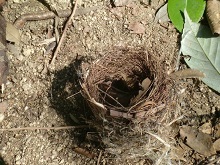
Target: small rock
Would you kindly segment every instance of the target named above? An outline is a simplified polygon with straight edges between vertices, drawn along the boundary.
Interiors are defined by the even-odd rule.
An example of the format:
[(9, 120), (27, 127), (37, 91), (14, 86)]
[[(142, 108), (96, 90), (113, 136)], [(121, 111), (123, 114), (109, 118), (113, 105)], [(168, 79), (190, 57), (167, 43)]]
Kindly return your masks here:
[(42, 71), (44, 68), (44, 66), (40, 64), (40, 65), (37, 66), (37, 68), (38, 72), (42, 72)]
[(216, 151), (220, 151), (220, 139), (217, 139), (213, 144), (214, 147)]
[(27, 83), (25, 83), (22, 87), (25, 93), (26, 93), (32, 88), (31, 84)]
[(51, 159), (55, 159), (57, 156), (58, 155), (56, 151), (52, 151), (52, 154)]
[(4, 113), (7, 109), (8, 107), (8, 105), (7, 101), (4, 101), (0, 103), (0, 113)]
[(217, 124), (214, 129), (215, 129), (214, 134), (215, 139), (216, 138), (220, 138), (220, 124)]
[(29, 56), (33, 51), (32, 49), (27, 49), (29, 48), (25, 49), (24, 47), (23, 52), (24, 57), (25, 56)]
[(20, 155), (16, 155), (15, 159), (17, 163), (21, 158), (21, 156)]
[(65, 164), (63, 163), (65, 162), (63, 158), (59, 163), (60, 164)]
[(20, 0), (13, 0), (14, 3), (20, 3)]
[(17, 60), (22, 61), (23, 61), (24, 57), (23, 55), (17, 54), (19, 55), (15, 56), (17, 59)]
[(0, 122), (2, 122), (5, 116), (3, 116), (5, 115), (0, 113)]
[(212, 133), (212, 127), (210, 122), (206, 122), (208, 123), (204, 123), (203, 125), (199, 127), (199, 130), (203, 132), (203, 133), (210, 134)]
[(58, 152), (62, 150), (64, 148), (62, 147), (58, 147), (57, 150)]
[(132, 1), (133, 0), (113, 0), (114, 4), (116, 7), (123, 6), (130, 4)]

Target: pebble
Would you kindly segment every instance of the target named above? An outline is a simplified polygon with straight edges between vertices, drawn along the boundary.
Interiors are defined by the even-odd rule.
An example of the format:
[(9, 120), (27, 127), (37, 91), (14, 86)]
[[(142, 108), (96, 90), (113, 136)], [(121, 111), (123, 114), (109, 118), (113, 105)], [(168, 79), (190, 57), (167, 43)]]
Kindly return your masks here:
[(27, 83), (25, 83), (22, 87), (25, 92), (26, 92), (31, 89), (31, 84)]
[(23, 55), (25, 56), (29, 56), (32, 52), (33, 54), (33, 49), (30, 49), (26, 48), (28, 49), (24, 48), (23, 51)]
[(64, 148), (62, 147), (58, 147), (57, 150), (58, 152), (62, 150)]
[(214, 143), (213, 145), (216, 151), (220, 151), (220, 139), (217, 139)]
[(13, 0), (14, 3), (20, 3), (20, 0)]
[(57, 151), (53, 150), (52, 153), (51, 159), (52, 159), (56, 158), (58, 154), (57, 155)]
[(0, 122), (2, 122), (5, 116), (3, 115), (5, 114), (0, 114)]

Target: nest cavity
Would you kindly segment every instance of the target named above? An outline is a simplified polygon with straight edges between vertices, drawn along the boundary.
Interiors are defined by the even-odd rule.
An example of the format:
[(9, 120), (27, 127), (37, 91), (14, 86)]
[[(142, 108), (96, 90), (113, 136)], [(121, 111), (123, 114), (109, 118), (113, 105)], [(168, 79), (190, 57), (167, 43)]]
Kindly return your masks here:
[(126, 48), (114, 48), (112, 51), (106, 52), (104, 56), (92, 63), (87, 71), (84, 75), (82, 84), (82, 88), (83, 96), (87, 99), (90, 106), (94, 114), (97, 118), (102, 119), (108, 117), (124, 118), (128, 119), (137, 118), (146, 118), (149, 114), (153, 112), (154, 108), (163, 105), (165, 99), (167, 95), (166, 78), (164, 73), (160, 66), (159, 60), (153, 59), (152, 54), (147, 51), (142, 49), (134, 50)]

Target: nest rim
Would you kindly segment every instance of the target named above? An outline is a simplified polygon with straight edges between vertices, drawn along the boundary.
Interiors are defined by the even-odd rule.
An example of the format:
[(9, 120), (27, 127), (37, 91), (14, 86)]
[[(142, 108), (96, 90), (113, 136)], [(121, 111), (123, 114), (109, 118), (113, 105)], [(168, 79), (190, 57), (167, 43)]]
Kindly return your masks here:
[[(164, 103), (166, 102), (168, 89), (167, 85), (168, 79), (163, 68), (159, 62), (152, 54), (153, 53), (142, 48), (135, 49), (118, 47), (111, 50), (112, 51), (107, 51), (104, 56), (92, 63), (86, 73), (85, 73), (81, 84), (82, 88), (82, 93), (84, 97), (87, 101), (93, 113), (97, 119), (110, 118), (124, 118), (129, 120), (138, 118), (145, 119), (164, 108)], [(103, 103), (103, 95), (98, 93), (99, 87), (101, 83), (105, 83), (112, 80), (118, 80), (119, 81), (128, 77), (132, 75), (130, 71), (123, 65), (130, 63), (133, 59), (137, 59), (133, 65), (129, 65), (137, 68), (139, 64), (143, 65), (138, 69), (143, 71), (145, 68), (145, 76), (149, 77), (144, 77), (142, 76), (140, 84), (147, 78), (149, 78), (151, 82), (149, 87), (147, 90), (146, 95), (143, 95), (139, 100), (134, 102), (128, 106), (124, 106), (119, 104), (119, 106), (112, 105), (106, 104), (105, 99)], [(111, 71), (106, 71), (106, 68), (109, 69), (108, 67), (116, 64), (117, 62), (120, 63), (115, 66), (109, 70)], [(137, 97), (140, 92), (138, 89), (138, 93), (132, 97)], [(112, 77), (108, 76), (113, 73), (115, 73)], [(125, 67), (122, 69), (117, 69), (121, 67)], [(122, 70), (124, 72), (117, 74)], [(126, 73), (124, 77), (123, 73)], [(121, 62), (120, 60), (125, 60)], [(131, 98), (129, 103), (131, 103)], [(100, 70), (104, 68), (104, 70)], [(107, 93), (106, 91), (103, 92)], [(128, 83), (128, 81), (125, 82)]]

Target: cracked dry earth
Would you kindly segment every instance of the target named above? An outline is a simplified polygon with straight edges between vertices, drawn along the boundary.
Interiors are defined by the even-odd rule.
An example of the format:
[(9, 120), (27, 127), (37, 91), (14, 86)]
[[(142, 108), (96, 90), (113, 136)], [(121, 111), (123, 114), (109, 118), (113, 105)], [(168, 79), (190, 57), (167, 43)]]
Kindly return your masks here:
[[(77, 99), (78, 87), (78, 78), (75, 70), (75, 66), (76, 59), (80, 58), (92, 61), (102, 56), (102, 52), (116, 46), (143, 47), (147, 49), (154, 49), (158, 57), (164, 64), (169, 72), (173, 72), (176, 61), (176, 57), (178, 53), (178, 40), (179, 36), (175, 29), (171, 23), (160, 24), (154, 21), (156, 11), (166, 2), (161, 0), (153, 1), (136, 1), (126, 6), (112, 8), (109, 1), (96, 0), (92, 1), (86, 0), (81, 2), (78, 8), (85, 8), (97, 6), (97, 10), (92, 11), (86, 14), (74, 17), (74, 21), (68, 29), (66, 39), (62, 45), (53, 69), (48, 68), (47, 65), (52, 57), (52, 52), (45, 54), (45, 50), (48, 50), (49, 43), (41, 44), (47, 39), (54, 36), (55, 20), (53, 19), (34, 21), (28, 21), (20, 31), (21, 35), (21, 41), (19, 46), (9, 45), (8, 57), (10, 62), (10, 71), (5, 91), (2, 95), (3, 100), (7, 100), (8, 104), (8, 110), (4, 113), (5, 119), (0, 123), (2, 128), (41, 127), (54, 127), (72, 125), (84, 125), (84, 117), (89, 115), (86, 110), (85, 101)], [(99, 160), (98, 155), (103, 148), (97, 148), (89, 141), (84, 140), (86, 135), (94, 133), (92, 129), (84, 128), (76, 129), (46, 130), (33, 130), (7, 131), (1, 132), (0, 154), (6, 164), (13, 165), (23, 164), (46, 165), (105, 164), (145, 164), (146, 162), (140, 158), (127, 160), (127, 159), (117, 159), (117, 156), (110, 156), (104, 150)], [(181, 88), (187, 89), (184, 95), (191, 96), (187, 98), (181, 96), (178, 98), (182, 101), (177, 112), (193, 109), (192, 113), (196, 114), (201, 113), (200, 109), (205, 109), (209, 115), (213, 110), (217, 111), (220, 107), (219, 98), (217, 94), (207, 88), (204, 84), (200, 83), (198, 87), (191, 82), (186, 81), (181, 84)], [(14, 22), (20, 15), (28, 13), (42, 13), (42, 11), (49, 11), (47, 6), (36, 0), (8, 0), (2, 13), (7, 21)], [(52, 9), (59, 10), (71, 8), (71, 4), (70, 0), (59, 0), (55, 2), (54, 0), (46, 0)], [(90, 158), (75, 152), (74, 148), (79, 146), (94, 154), (95, 158)], [(66, 19), (66, 18), (59, 19), (57, 29), (61, 35)], [(201, 97), (204, 98), (203, 103), (197, 102)]]

